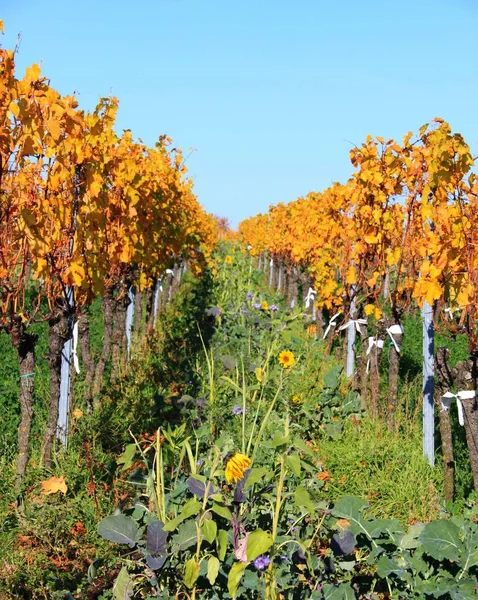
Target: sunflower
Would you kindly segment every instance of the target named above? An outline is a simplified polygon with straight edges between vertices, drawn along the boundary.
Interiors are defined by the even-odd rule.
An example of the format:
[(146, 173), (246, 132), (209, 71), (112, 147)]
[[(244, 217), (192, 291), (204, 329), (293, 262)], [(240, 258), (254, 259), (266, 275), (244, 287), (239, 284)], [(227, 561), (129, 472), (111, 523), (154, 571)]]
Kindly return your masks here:
[(249, 467), (251, 463), (251, 459), (244, 455), (236, 452), (227, 460), (225, 471), (225, 476), (228, 483), (236, 482), (243, 479), (245, 472)]
[(279, 357), (279, 362), (282, 366), (284, 368), (289, 368), (294, 365), (296, 361), (295, 360), (294, 354), (290, 351), (286, 350), (284, 350), (280, 352)]
[(233, 260), (231, 256), (229, 255), (227, 255), (224, 260), (225, 263), (230, 265), (231, 264), (233, 263)]

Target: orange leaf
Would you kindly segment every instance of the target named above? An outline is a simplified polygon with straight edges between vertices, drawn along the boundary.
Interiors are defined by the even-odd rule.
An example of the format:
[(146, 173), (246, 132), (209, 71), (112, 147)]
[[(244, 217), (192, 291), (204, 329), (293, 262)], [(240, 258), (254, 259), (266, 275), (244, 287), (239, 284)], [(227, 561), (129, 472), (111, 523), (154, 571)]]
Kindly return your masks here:
[(67, 486), (65, 482), (65, 477), (58, 478), (53, 476), (49, 480), (41, 481), (42, 489), (42, 493), (46, 495), (53, 494), (58, 492), (62, 492), (65, 495), (67, 491)]

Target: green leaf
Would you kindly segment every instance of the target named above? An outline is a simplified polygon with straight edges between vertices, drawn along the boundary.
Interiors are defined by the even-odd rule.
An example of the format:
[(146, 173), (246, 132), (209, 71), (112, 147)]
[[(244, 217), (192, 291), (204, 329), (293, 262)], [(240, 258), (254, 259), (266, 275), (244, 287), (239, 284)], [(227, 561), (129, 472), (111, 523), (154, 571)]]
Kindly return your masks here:
[(300, 438), (295, 438), (293, 442), (293, 445), (296, 449), (301, 451), (315, 458), (315, 454), (309, 446)]
[(200, 570), (200, 565), (197, 563), (195, 558), (191, 558), (186, 562), (185, 566), (184, 583), (189, 589), (193, 588), (193, 587), (199, 576)]
[(315, 509), (309, 494), (305, 488), (300, 485), (296, 490), (294, 494), (294, 499), (296, 504), (300, 509), (305, 508), (313, 519), (315, 516)]
[(342, 373), (343, 367), (341, 366), (335, 366), (326, 373), (324, 377), (324, 383), (325, 387), (330, 389), (334, 389), (338, 386), (340, 374)]
[(127, 445), (122, 455), (116, 461), (118, 465), (123, 465), (121, 471), (127, 470), (129, 468), (133, 465), (133, 460), (137, 449), (136, 444), (132, 443)]
[(184, 550), (196, 544), (197, 542), (197, 532), (196, 521), (191, 520), (184, 523), (179, 527), (178, 532), (173, 539), (173, 544), (180, 550)]
[(216, 579), (219, 572), (220, 564), (219, 560), (215, 556), (211, 556), (208, 561), (207, 574), (207, 578), (211, 585), (214, 585)]
[(126, 568), (127, 567), (122, 567), (115, 581), (113, 588), (113, 600), (128, 600), (133, 597), (133, 589), (129, 590), (130, 584), (131, 583), (131, 588), (134, 586), (133, 581), (130, 577)]
[(216, 542), (219, 559), (222, 561), (224, 560), (226, 554), (228, 543), (228, 533), (224, 530), (219, 530), (217, 536)]
[(404, 534), (400, 541), (399, 547), (403, 550), (406, 549), (414, 549), (418, 547), (419, 543), (418, 538), (425, 526), (425, 524), (421, 523), (417, 523), (409, 527), (408, 531)]
[(368, 508), (369, 504), (359, 498), (352, 496), (342, 496), (335, 504), (332, 510), (333, 515), (339, 518), (345, 518), (349, 520), (351, 519), (356, 521), (362, 518), (362, 514), (364, 509)]
[(228, 591), (231, 597), (235, 598), (240, 581), (246, 568), (247, 564), (242, 562), (238, 563), (234, 563), (232, 566), (228, 576)]
[(338, 585), (328, 584), (327, 583), (323, 585), (323, 596), (324, 600), (355, 600), (356, 597), (353, 590), (349, 584), (343, 583)]
[(368, 507), (368, 503), (356, 497), (350, 496), (344, 496), (337, 501), (332, 510), (332, 515), (339, 518), (346, 518), (350, 523), (350, 529), (354, 535), (364, 533), (368, 539), (372, 539), (368, 531), (369, 522), (364, 519), (362, 515), (364, 509)]
[(220, 516), (230, 521), (231, 517), (231, 514), (229, 510), (223, 505), (219, 503), (214, 501), (212, 507), (212, 511), (219, 515)]
[(297, 476), (299, 476), (301, 471), (301, 462), (300, 458), (298, 454), (291, 454), (286, 457), (286, 461), (287, 465), (291, 468), (292, 472)]
[(267, 551), (272, 545), (273, 541), (271, 533), (265, 531), (259, 528), (248, 535), (246, 553), (248, 561), (252, 561), (259, 556)]
[(216, 537), (217, 531), (217, 525), (215, 521), (208, 519), (204, 519), (202, 526), (202, 533), (204, 538), (211, 544), (213, 543)]
[(478, 565), (478, 528), (475, 523), (467, 523), (465, 530), (465, 539), (464, 537), (465, 551), (463, 557), (463, 562), (462, 566), (466, 571), (474, 566)]
[(138, 525), (131, 517), (121, 514), (119, 515), (113, 515), (106, 517), (99, 522), (97, 530), (99, 535), (106, 539), (115, 543), (128, 544), (130, 548), (133, 548), (136, 544), (138, 540)]
[(373, 519), (371, 520), (362, 522), (363, 526), (370, 538), (374, 538), (381, 537), (383, 534), (387, 534), (391, 538), (393, 533), (399, 531), (403, 531), (399, 521), (395, 519)]
[(448, 520), (440, 519), (427, 524), (421, 533), (419, 537), (424, 552), (437, 560), (449, 559), (458, 561), (464, 550), (463, 544), (460, 538), (460, 530), (457, 525)]
[(405, 572), (405, 569), (399, 567), (397, 563), (385, 555), (382, 555), (379, 560), (377, 564), (377, 572), (381, 578), (385, 578), (395, 573), (398, 577), (402, 577)]
[(182, 521), (193, 515), (198, 513), (202, 506), (195, 498), (191, 498), (184, 506), (180, 514), (175, 518), (169, 521), (164, 525), (163, 530), (166, 531), (174, 531)]
[(263, 483), (266, 476), (270, 474), (268, 470), (262, 467), (258, 468), (252, 468), (246, 481), (244, 486), (244, 490), (250, 487), (255, 483), (259, 482), (259, 481)]

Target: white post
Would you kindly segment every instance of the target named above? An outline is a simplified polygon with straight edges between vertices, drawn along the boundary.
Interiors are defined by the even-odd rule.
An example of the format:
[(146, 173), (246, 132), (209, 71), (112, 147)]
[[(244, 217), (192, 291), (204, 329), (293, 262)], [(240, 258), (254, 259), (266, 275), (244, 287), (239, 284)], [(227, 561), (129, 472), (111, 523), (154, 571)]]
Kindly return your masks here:
[(424, 302), (422, 310), (423, 326), (423, 452), (429, 461), (430, 465), (434, 466), (435, 462), (434, 435), (435, 431), (434, 420), (434, 337), (433, 314), (433, 307), (426, 302)]
[[(355, 361), (354, 342), (355, 343), (356, 332), (355, 325), (351, 324), (347, 329), (347, 349), (346, 372), (346, 377), (353, 377), (354, 373)], [(356, 311), (356, 300), (354, 296), (351, 304), (350, 315), (350, 319), (355, 319)]]
[(153, 313), (153, 325), (154, 329), (156, 327), (158, 311), (159, 309), (159, 304), (160, 298), (162, 291), (162, 277), (161, 277), (157, 279), (156, 284), (154, 300)]
[(127, 346), (127, 359), (129, 360), (130, 356), (132, 339), (132, 330), (133, 324), (134, 310), (136, 291), (135, 287), (131, 286), (128, 291), (128, 295), (130, 302), (127, 307), (126, 316), (126, 322), (125, 326), (126, 330)]
[[(63, 346), (61, 353), (60, 392), (59, 403), (59, 410), (57, 424), (56, 437), (66, 449), (68, 441), (68, 424), (70, 397), (71, 368), (73, 345), (73, 317), (69, 316), (68, 320), (69, 332), (70, 336)], [(73, 287), (68, 287), (66, 291), (66, 301), (69, 307), (73, 308), (74, 304), (73, 293)]]

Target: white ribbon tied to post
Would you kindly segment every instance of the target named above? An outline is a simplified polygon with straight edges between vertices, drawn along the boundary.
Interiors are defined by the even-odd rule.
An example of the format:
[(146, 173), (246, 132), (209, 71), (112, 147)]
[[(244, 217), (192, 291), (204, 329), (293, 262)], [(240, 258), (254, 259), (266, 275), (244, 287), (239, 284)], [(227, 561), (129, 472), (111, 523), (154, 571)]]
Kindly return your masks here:
[(356, 331), (360, 334), (361, 334), (361, 330), (360, 325), (367, 325), (367, 320), (365, 319), (351, 319), (348, 321), (338, 329), (340, 330), (338, 331), (346, 329), (350, 327), (355, 327)]
[(73, 327), (72, 338), (73, 336), (73, 347), (72, 351), (73, 361), (74, 367), (77, 374), (81, 374), (80, 373), (79, 361), (77, 353), (78, 339), (78, 321), (76, 321)]
[[(369, 355), (371, 351), (374, 346), (381, 349), (384, 347), (384, 340), (378, 339), (376, 339), (376, 338), (372, 336), (368, 338), (368, 347), (366, 353), (367, 357)], [(370, 358), (368, 358), (366, 368), (366, 373), (369, 373), (370, 369)]]
[(464, 414), (462, 400), (470, 399), (475, 398), (475, 390), (465, 390), (463, 391), (459, 391), (455, 394), (451, 392), (447, 392), (442, 396), (441, 403), (442, 407), (441, 411), (446, 411), (450, 408), (453, 398), (457, 399), (456, 400), (458, 412), (459, 423), (462, 427), (464, 424)]
[(314, 301), (317, 294), (317, 293), (313, 288), (309, 287), (308, 292), (305, 299), (305, 307), (306, 309), (309, 308), (310, 303)]
[(390, 327), (386, 329), (386, 331), (390, 338), (398, 354), (399, 352), (400, 354), (400, 347), (394, 337), (396, 335), (403, 335), (403, 330), (400, 324), (395, 324)]
[(323, 336), (323, 338), (324, 340), (327, 336), (331, 328), (335, 323), (336, 319), (340, 316), (341, 312), (340, 310), (339, 312), (332, 316), (327, 327)]
[(448, 316), (450, 320), (453, 320), (454, 316), (454, 313), (457, 312), (458, 309), (454, 309), (450, 307), (446, 307), (445, 309), (444, 307), (444, 313)]

